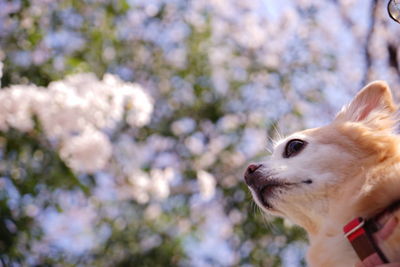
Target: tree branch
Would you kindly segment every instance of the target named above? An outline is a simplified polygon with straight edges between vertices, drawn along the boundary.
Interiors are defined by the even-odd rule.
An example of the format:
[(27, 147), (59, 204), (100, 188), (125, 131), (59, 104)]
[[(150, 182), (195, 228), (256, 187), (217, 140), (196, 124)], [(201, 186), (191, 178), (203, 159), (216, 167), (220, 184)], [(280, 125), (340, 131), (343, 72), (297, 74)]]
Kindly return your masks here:
[(365, 64), (365, 68), (364, 77), (363, 77), (361, 86), (363, 86), (370, 80), (371, 76), (372, 57), (370, 49), (370, 47), (372, 40), (374, 32), (376, 22), (377, 12), (378, 11), (377, 6), (377, 0), (372, 0), (370, 12), (370, 23), (365, 42), (364, 48)]

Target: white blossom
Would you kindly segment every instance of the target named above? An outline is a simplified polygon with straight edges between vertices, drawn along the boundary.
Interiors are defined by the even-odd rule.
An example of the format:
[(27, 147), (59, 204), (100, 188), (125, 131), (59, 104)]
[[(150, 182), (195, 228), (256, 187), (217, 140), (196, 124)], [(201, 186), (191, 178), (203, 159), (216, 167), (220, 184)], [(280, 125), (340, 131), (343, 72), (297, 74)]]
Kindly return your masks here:
[(112, 154), (112, 146), (108, 136), (104, 134), (104, 130), (113, 129), (119, 121), (123, 119), (124, 111), (127, 115), (125, 120), (130, 127), (141, 127), (149, 123), (153, 109), (153, 101), (140, 85), (124, 82), (115, 75), (106, 74), (103, 80), (98, 80), (94, 74), (85, 73), (66, 77), (64, 80), (56, 81), (49, 84), (48, 88), (43, 88), (32, 85), (14, 85), (0, 91), (0, 130), (6, 131), (10, 128), (14, 128), (20, 131), (27, 132), (33, 130), (34, 124), (33, 117), (37, 116), (38, 120), (44, 131), (45, 136), (56, 144), (60, 144), (60, 155), (74, 171), (92, 173), (105, 168)]
[(204, 152), (205, 148), (205, 138), (203, 134), (199, 132), (197, 132), (192, 135), (186, 138), (184, 142), (189, 151), (194, 155), (199, 155)]
[(208, 200), (212, 198), (214, 196), (216, 183), (214, 176), (210, 173), (203, 170), (199, 170), (198, 172), (197, 170), (197, 177), (199, 185), (200, 193), (201, 195), (204, 200)]
[(168, 197), (170, 193), (170, 183), (172, 180), (174, 176), (174, 172), (173, 172), (172, 168), (167, 168), (163, 170), (159, 169), (153, 169), (151, 172), (151, 190), (154, 195), (157, 199), (164, 199)]
[(155, 199), (162, 200), (166, 198), (170, 195), (170, 184), (175, 175), (173, 168), (166, 168), (164, 169), (151, 169), (150, 175), (140, 170), (136, 170), (132, 172), (128, 179), (132, 186), (127, 190), (131, 192), (131, 196), (138, 202), (143, 204), (148, 202), (150, 199), (150, 193)]
[(107, 136), (103, 133), (93, 129), (89, 128), (79, 135), (71, 137), (63, 141), (60, 151), (60, 155), (72, 169), (82, 172), (92, 173), (96, 171), (104, 169), (110, 158), (112, 149), (111, 144)]
[(15, 85), (10, 88), (0, 91), (0, 99), (1, 103), (0, 110), (0, 128), (5, 130), (11, 127), (21, 131), (28, 131), (32, 129), (34, 125), (33, 121), (32, 104), (37, 96), (36, 92), (37, 88), (36, 86), (29, 86)]
[(172, 123), (171, 128), (174, 134), (178, 136), (179, 135), (186, 134), (191, 132), (195, 129), (196, 125), (196, 123), (192, 118), (186, 117), (181, 119), (180, 119)]
[(129, 191), (133, 199), (134, 199), (139, 203), (144, 204), (148, 202), (150, 198), (149, 193), (148, 193), (150, 189), (151, 185), (151, 181), (149, 175), (146, 173), (138, 169), (138, 170), (132, 172), (128, 179), (132, 187), (129, 187), (128, 191)]
[(153, 105), (150, 99), (147, 94), (145, 94), (143, 90), (139, 87), (135, 86), (126, 86), (122, 88), (124, 91), (126, 100), (126, 104), (128, 108), (127, 120), (128, 124), (132, 127), (141, 127), (149, 123), (153, 109)]

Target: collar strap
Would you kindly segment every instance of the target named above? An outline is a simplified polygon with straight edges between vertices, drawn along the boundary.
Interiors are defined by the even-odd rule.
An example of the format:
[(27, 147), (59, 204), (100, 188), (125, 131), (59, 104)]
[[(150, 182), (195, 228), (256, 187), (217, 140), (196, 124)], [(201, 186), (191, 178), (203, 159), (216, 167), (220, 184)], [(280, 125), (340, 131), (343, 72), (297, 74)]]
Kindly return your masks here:
[(372, 234), (379, 230), (374, 220), (365, 220), (360, 217), (358, 217), (349, 222), (343, 229), (346, 237), (348, 239), (358, 256), (362, 261), (368, 257), (376, 253), (379, 259), (381, 264), (388, 263), (386, 256), (383, 253), (377, 245), (372, 237)]
[(389, 263), (386, 257), (374, 240), (372, 235), (376, 232), (382, 228), (379, 222), (383, 217), (396, 211), (400, 209), (400, 200), (398, 200), (393, 203), (377, 214), (369, 219), (366, 220), (360, 217), (354, 219), (344, 226), (343, 230), (345, 234), (345, 236), (349, 241), (357, 254), (362, 261), (375, 253), (382, 263)]

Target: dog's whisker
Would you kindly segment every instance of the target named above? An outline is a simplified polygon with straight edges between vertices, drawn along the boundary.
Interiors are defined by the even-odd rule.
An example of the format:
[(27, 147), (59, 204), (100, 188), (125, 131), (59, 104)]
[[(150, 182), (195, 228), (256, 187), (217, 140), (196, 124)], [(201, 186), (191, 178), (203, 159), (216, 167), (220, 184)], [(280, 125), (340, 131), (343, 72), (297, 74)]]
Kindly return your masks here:
[(266, 147), (267, 152), (271, 154), (273, 153), (274, 147), (274, 142), (275, 142), (272, 137), (268, 136), (267, 137), (268, 141)]
[(271, 219), (271, 216), (269, 214), (263, 213), (261, 209), (259, 209), (262, 215), (263, 220), (266, 228), (271, 232), (276, 232), (276, 227)]
[(278, 139), (282, 139), (282, 136), (280, 132), (277, 124), (274, 124), (272, 125), (273, 135), (278, 137)]
[(251, 201), (251, 204), (253, 212), (255, 215), (257, 212), (257, 208), (258, 208), (256, 204), (254, 203), (256, 202)]

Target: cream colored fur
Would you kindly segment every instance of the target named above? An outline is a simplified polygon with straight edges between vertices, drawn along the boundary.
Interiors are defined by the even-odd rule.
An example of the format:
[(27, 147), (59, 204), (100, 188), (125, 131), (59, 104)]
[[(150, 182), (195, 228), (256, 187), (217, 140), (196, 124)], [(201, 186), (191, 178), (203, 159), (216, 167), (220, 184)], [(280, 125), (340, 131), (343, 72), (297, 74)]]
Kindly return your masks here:
[[(294, 184), (271, 195), (269, 200), (273, 208), (268, 209), (255, 197), (256, 202), (265, 212), (288, 218), (305, 229), (308, 233), (310, 244), (307, 256), (308, 266), (354, 266), (358, 259), (350, 244), (343, 235), (342, 228), (349, 221), (357, 216), (370, 217), (396, 200), (400, 200), (400, 136), (395, 133), (396, 119), (396, 110), (389, 87), (385, 82), (378, 81), (370, 84), (360, 91), (350, 104), (342, 109), (331, 124), (323, 127), (298, 132), (282, 140), (277, 144), (271, 157), (265, 162), (262, 170), (267, 177)], [(400, 227), (398, 227), (388, 240), (382, 245), (384, 253), (393, 261), (400, 260)], [(293, 139), (301, 139), (309, 144), (296, 156), (285, 159), (282, 155), (286, 143)], [(311, 184), (300, 183), (305, 180), (312, 180)], [(400, 219), (399, 212), (396, 217)]]

